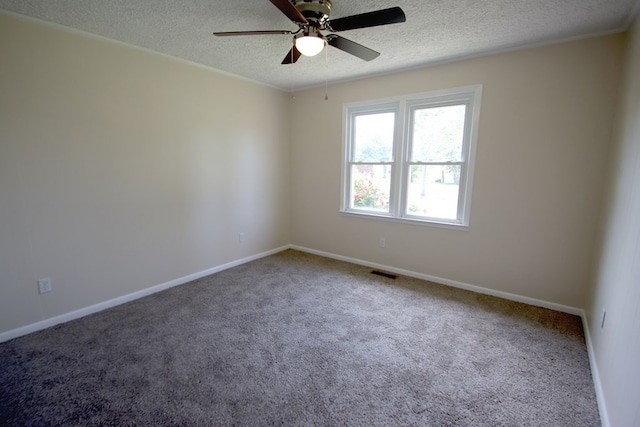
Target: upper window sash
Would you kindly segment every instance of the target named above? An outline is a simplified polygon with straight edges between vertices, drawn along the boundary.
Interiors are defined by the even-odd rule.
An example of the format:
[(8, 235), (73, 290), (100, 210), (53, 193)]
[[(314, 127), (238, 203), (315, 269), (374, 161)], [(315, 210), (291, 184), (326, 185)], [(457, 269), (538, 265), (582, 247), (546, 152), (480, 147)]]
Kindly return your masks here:
[[(356, 135), (356, 130), (355, 121), (358, 116), (364, 116), (388, 113), (392, 113), (394, 117), (393, 144), (394, 148), (397, 144), (398, 114), (399, 106), (398, 102), (387, 103), (389, 102), (375, 105), (347, 108), (347, 118), (346, 122), (347, 128), (346, 133), (347, 133), (345, 142), (350, 141), (347, 161), (355, 163), (359, 163), (356, 159), (356, 145), (354, 142)], [(392, 150), (392, 158), (388, 159), (392, 163), (397, 160), (395, 150)], [(385, 161), (381, 162), (373, 162), (376, 163), (384, 163)]]

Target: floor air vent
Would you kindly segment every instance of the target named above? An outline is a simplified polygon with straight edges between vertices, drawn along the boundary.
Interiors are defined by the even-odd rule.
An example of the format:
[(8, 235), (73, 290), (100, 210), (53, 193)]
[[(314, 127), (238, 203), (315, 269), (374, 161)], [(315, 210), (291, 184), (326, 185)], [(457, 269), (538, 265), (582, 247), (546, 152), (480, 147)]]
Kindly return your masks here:
[(375, 270), (371, 271), (371, 275), (372, 274), (384, 277), (395, 280), (397, 277), (397, 275), (381, 271), (377, 270)]

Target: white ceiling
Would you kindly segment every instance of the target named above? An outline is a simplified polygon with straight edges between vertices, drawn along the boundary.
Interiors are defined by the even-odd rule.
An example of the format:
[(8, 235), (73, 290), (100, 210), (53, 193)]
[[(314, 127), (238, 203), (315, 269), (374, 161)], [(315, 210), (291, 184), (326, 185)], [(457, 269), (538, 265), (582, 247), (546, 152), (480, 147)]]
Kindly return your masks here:
[(407, 17), (406, 23), (340, 32), (342, 36), (380, 52), (378, 59), (367, 62), (331, 47), (314, 58), (302, 57), (295, 65), (280, 65), (282, 60), (291, 47), (292, 37), (287, 35), (216, 37), (211, 34), (215, 31), (259, 30), (297, 30), (296, 26), (267, 0), (0, 0), (0, 9), (73, 28), (189, 61), (286, 90), (295, 90), (316, 85), (357, 78), (494, 52), (626, 30), (638, 12), (640, 0), (333, 0), (331, 19), (400, 5)]

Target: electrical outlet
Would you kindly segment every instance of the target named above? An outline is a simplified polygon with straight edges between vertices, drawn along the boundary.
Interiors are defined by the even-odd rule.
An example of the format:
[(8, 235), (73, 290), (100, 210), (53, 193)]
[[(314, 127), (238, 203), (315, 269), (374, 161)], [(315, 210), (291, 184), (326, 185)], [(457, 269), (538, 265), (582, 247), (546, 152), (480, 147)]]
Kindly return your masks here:
[(379, 247), (384, 248), (386, 246), (386, 242), (385, 238), (380, 238), (379, 241)]
[(605, 324), (606, 316), (606, 309), (604, 308), (602, 309), (601, 320), (601, 328), (604, 328)]
[(43, 278), (38, 280), (39, 293), (41, 294), (51, 292), (52, 288), (52, 283), (51, 278)]
[(244, 232), (240, 232), (238, 236), (238, 239), (240, 243), (244, 243), (246, 239), (246, 236)]

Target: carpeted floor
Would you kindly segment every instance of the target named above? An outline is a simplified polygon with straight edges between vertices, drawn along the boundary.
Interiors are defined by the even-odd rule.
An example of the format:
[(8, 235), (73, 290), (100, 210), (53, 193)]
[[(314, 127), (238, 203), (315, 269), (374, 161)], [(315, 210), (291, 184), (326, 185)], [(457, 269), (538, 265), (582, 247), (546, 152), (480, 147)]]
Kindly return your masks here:
[(599, 417), (581, 323), (578, 317), (404, 277), (395, 280), (370, 274), (368, 268), (288, 250), (106, 311), (0, 344), (0, 425), (101, 425), (190, 426), (228, 425), (471, 426), (600, 426)]

